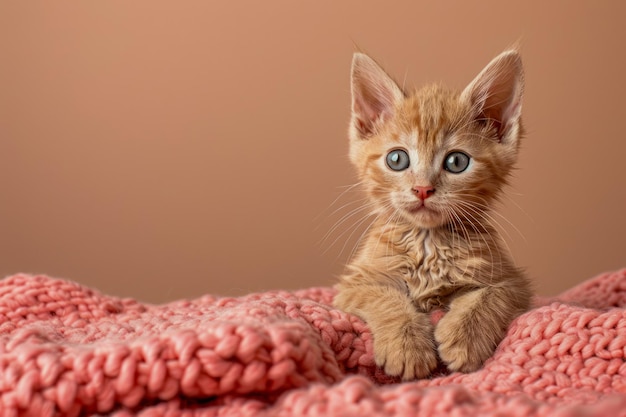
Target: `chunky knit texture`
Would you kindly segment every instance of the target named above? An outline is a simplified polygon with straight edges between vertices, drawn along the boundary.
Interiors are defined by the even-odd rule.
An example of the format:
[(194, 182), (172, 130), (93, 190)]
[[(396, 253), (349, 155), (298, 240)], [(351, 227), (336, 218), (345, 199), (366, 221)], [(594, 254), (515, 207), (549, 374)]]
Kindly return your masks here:
[(333, 289), (315, 288), (292, 292), (278, 291), (231, 298), (209, 296), (157, 306), (109, 296), (71, 282), (42, 276), (15, 275), (0, 281), (0, 416), (30, 415), (34, 416), (110, 414), (114, 416), (235, 416), (258, 415), (297, 416), (496, 416), (626, 416), (626, 270), (602, 274), (552, 299), (537, 300), (536, 308), (516, 319), (493, 357), (479, 371), (469, 374), (448, 374), (443, 365), (433, 378), (403, 384), (385, 376), (373, 363), (371, 332), (361, 320), (332, 308)]

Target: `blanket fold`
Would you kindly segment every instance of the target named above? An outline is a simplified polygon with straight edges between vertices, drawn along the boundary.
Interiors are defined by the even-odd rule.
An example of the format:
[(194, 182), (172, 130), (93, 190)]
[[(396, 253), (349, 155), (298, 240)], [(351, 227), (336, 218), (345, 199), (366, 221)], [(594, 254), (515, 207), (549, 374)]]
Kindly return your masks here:
[(272, 291), (235, 298), (208, 296), (161, 305), (149, 305), (135, 300), (112, 297), (69, 281), (42, 276), (14, 275), (0, 281), (0, 416), (71, 416), (102, 414), (118, 416), (316, 415), (331, 416), (376, 416), (497, 415), (626, 416), (626, 269), (597, 276), (551, 299), (537, 299), (535, 308), (515, 320), (493, 357), (479, 371), (469, 374), (449, 373), (443, 367), (430, 379), (402, 383), (387, 376), (374, 364), (371, 333), (364, 322), (332, 307), (332, 288), (313, 288), (296, 291)]

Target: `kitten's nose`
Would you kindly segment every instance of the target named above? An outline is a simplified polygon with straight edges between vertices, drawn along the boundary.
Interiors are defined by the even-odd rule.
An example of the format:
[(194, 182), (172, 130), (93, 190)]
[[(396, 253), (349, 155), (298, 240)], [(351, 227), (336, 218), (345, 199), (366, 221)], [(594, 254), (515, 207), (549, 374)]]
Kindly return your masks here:
[(425, 200), (434, 194), (435, 190), (435, 188), (431, 186), (414, 186), (412, 190), (420, 199), (424, 201)]

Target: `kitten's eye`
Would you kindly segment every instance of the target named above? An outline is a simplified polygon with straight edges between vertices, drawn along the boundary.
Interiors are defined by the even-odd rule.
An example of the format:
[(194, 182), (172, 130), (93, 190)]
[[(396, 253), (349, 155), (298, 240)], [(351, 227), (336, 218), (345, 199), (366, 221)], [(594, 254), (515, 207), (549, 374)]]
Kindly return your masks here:
[(389, 168), (395, 171), (400, 171), (404, 170), (408, 168), (410, 163), (409, 157), (405, 150), (397, 149), (390, 152), (389, 153), (386, 158), (386, 163)]
[(470, 158), (466, 153), (458, 152), (452, 152), (446, 156), (444, 164), (444, 169), (452, 173), (458, 174), (464, 171), (468, 168), (470, 162)]

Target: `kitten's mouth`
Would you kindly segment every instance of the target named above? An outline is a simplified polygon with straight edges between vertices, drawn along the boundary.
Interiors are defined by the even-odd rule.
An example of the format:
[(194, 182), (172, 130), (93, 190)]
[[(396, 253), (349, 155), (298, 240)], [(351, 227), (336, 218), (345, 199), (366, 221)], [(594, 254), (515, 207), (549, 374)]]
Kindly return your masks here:
[(418, 203), (409, 207), (408, 211), (412, 213), (416, 213), (423, 212), (423, 213), (427, 212), (432, 213), (436, 212), (436, 211), (429, 207), (428, 207), (423, 203)]

